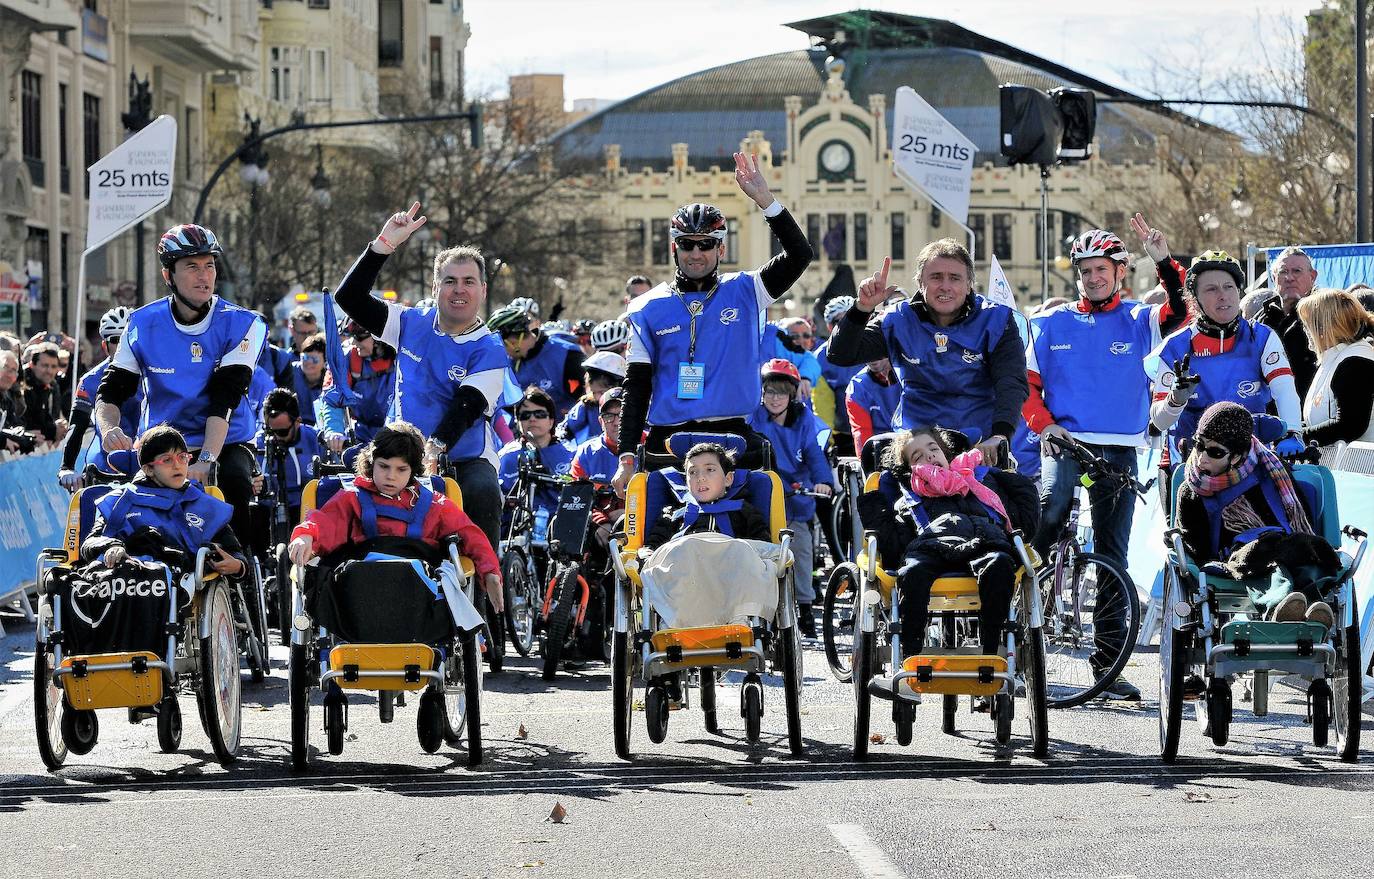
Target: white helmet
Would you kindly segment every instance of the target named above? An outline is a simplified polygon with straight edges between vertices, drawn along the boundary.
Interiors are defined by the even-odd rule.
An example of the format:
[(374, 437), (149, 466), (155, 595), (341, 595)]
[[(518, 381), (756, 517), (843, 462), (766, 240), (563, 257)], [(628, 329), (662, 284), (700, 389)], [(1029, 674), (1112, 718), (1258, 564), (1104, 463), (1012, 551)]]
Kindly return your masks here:
[(536, 301), (529, 297), (518, 297), (511, 300), (509, 306), (513, 308), (517, 308), (525, 313), (528, 318), (538, 319), (540, 316), (540, 306)]
[(630, 328), (620, 320), (606, 320), (596, 325), (591, 334), (591, 343), (598, 351), (610, 349), (630, 342)]
[(833, 297), (826, 305), (823, 312), (824, 321), (828, 324), (834, 323), (855, 304), (855, 298), (847, 295)]
[(131, 309), (123, 306), (117, 306), (104, 313), (100, 320), (98, 330), (100, 338), (107, 342), (118, 341), (127, 329)]
[(627, 370), (626, 360), (619, 354), (609, 351), (596, 351), (583, 361), (583, 368), (587, 371), (597, 371), (609, 374), (623, 380)]

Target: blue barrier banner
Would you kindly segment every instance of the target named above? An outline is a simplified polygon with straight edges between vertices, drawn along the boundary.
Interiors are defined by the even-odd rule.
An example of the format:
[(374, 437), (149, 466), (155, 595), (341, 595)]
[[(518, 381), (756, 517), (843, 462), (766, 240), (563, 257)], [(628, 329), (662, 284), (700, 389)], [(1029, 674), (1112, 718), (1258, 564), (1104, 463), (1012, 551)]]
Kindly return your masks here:
[(26, 456), (0, 464), (0, 593), (8, 592), (33, 579), (38, 555), (43, 548), (61, 546), (70, 496), (55, 480), (61, 463), (61, 450), (56, 450), (45, 454)]
[[(1318, 274), (1317, 287), (1345, 288), (1355, 283), (1374, 284), (1374, 243), (1354, 244), (1324, 245), (1309, 245), (1302, 248), (1309, 256)], [(1283, 248), (1269, 248), (1265, 250), (1267, 263), (1271, 266)], [(1271, 276), (1269, 287), (1276, 289), (1276, 285)]]

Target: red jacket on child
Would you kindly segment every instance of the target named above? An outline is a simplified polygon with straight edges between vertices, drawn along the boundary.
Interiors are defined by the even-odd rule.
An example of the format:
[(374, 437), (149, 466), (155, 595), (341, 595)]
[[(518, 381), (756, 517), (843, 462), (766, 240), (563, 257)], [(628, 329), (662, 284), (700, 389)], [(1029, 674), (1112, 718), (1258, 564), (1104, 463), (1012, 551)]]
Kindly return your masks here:
[[(341, 490), (321, 507), (311, 512), (304, 521), (293, 530), (291, 538), (310, 537), (313, 542), (314, 555), (325, 556), (349, 544), (361, 543), (366, 539), (358, 496), (354, 491)], [(424, 521), (421, 539), (435, 547), (446, 537), (456, 534), (461, 538), (461, 553), (472, 560), (479, 576), (500, 573), (499, 561), (484, 532), (454, 503), (445, 496), (436, 492)], [(357, 491), (366, 491), (376, 505), (413, 509), (420, 498), (415, 480), (398, 498), (378, 492), (372, 479), (359, 476), (352, 481)], [(377, 516), (378, 536), (406, 536), (407, 522), (383, 516)]]

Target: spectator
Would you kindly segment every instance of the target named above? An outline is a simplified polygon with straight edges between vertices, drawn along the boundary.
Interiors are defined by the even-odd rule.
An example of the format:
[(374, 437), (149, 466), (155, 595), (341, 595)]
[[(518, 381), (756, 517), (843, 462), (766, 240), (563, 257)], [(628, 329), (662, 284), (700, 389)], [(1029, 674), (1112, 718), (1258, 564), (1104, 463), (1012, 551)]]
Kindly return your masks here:
[(1298, 302), (1312, 293), (1318, 274), (1307, 254), (1301, 248), (1289, 247), (1282, 251), (1276, 259), (1271, 275), (1277, 285), (1278, 297), (1264, 307), (1257, 320), (1278, 332), (1288, 357), (1300, 398), (1305, 398), (1317, 370), (1316, 356), (1304, 328), (1296, 307)]
[(1256, 321), (1267, 305), (1276, 299), (1277, 295), (1272, 290), (1262, 289), (1246, 294), (1241, 301), (1241, 309), (1243, 317), (1247, 320)]
[(303, 307), (299, 307), (292, 311), (288, 319), (292, 340), (291, 348), (294, 353), (300, 354), (306, 341), (319, 332), (319, 328), (317, 319), (313, 312)]
[(1317, 370), (1303, 407), (1304, 441), (1317, 443), (1323, 450), (1323, 463), (1330, 465), (1336, 442), (1374, 442), (1374, 425), (1370, 422), (1374, 404), (1374, 318), (1351, 293), (1329, 289), (1312, 295), (1300, 301), (1297, 310), (1317, 357)]
[(56, 380), (60, 367), (59, 346), (51, 342), (41, 342), (27, 349), (28, 364), (23, 373), (25, 411), (23, 415), (24, 428), (40, 435), (44, 441), (51, 443), (60, 441), (66, 433), (67, 425)]
[(635, 298), (653, 288), (653, 282), (647, 277), (643, 275), (635, 275), (626, 280), (625, 287), (625, 294), (622, 301), (622, 305), (627, 305)]
[[(20, 368), (18, 356), (13, 350), (0, 350), (0, 428), (10, 428), (22, 425), (25, 404), (21, 384), (18, 380), (20, 375)], [(8, 451), (18, 451), (17, 444), (11, 441), (5, 441), (4, 448)]]

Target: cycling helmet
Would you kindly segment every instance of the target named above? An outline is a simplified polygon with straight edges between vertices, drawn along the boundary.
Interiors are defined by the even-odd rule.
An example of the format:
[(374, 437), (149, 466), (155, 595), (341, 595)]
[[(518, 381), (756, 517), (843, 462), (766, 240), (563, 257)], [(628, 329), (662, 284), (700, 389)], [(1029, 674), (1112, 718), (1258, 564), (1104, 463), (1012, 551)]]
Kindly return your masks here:
[(516, 334), (529, 331), (529, 316), (524, 310), (514, 303), (498, 309), (486, 322), (489, 329), (503, 336)]
[(1071, 249), (1070, 260), (1075, 266), (1084, 259), (1104, 257), (1119, 263), (1129, 262), (1129, 255), (1123, 242), (1117, 235), (1105, 230), (1090, 230), (1076, 237)]
[(826, 305), (823, 312), (823, 318), (827, 324), (835, 324), (855, 303), (855, 298), (847, 295), (841, 295), (832, 299)]
[(596, 325), (591, 334), (591, 340), (594, 347), (599, 351), (611, 349), (628, 343), (630, 339), (630, 328), (624, 323), (618, 320), (607, 320)]
[(195, 224), (182, 224), (168, 229), (160, 238), (157, 249), (159, 259), (163, 267), (170, 270), (179, 259), (195, 256), (205, 255), (222, 256), (223, 250), (215, 234), (206, 228)]
[(625, 378), (627, 367), (625, 359), (619, 354), (609, 351), (597, 351), (583, 360), (583, 368), (588, 372), (598, 372), (607, 374), (621, 381)]
[(1190, 295), (1195, 295), (1198, 276), (1205, 271), (1218, 270), (1228, 272), (1235, 281), (1237, 288), (1243, 290), (1245, 286), (1245, 273), (1238, 260), (1222, 250), (1208, 250), (1193, 259), (1186, 273), (1185, 280), (1185, 289)]
[(510, 302), (508, 307), (513, 308), (517, 308), (529, 318), (537, 320), (540, 316), (540, 306), (536, 301), (529, 297), (517, 297)]
[(710, 237), (723, 242), (727, 236), (727, 222), (722, 213), (714, 206), (702, 203), (692, 203), (680, 207), (670, 220), (670, 237), (673, 241), (682, 236), (701, 236)]
[(596, 321), (589, 319), (580, 319), (574, 323), (573, 330), (576, 335), (590, 335), (596, 326)]
[(112, 342), (120, 339), (128, 326), (130, 311), (127, 307), (117, 306), (105, 312), (100, 319), (98, 331), (101, 339), (107, 342)]
[(785, 379), (790, 381), (799, 386), (801, 381), (801, 377), (797, 366), (788, 360), (781, 358), (775, 358), (766, 362), (761, 369), (760, 374), (762, 381)]
[(572, 327), (570, 322), (565, 320), (556, 320), (545, 323), (541, 326), (541, 330), (547, 335), (560, 334), (572, 334)]

